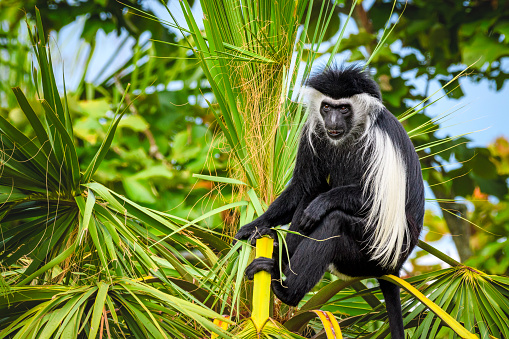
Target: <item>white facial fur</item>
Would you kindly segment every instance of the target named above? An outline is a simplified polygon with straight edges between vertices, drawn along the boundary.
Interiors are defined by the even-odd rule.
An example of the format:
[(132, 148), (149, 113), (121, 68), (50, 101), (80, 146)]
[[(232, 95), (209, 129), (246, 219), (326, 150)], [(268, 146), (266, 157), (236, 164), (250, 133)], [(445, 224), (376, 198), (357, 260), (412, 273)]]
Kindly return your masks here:
[[(359, 129), (364, 128), (366, 132), (369, 129), (371, 122), (375, 120), (379, 112), (383, 108), (383, 104), (377, 99), (366, 93), (358, 94), (348, 98), (334, 99), (321, 93), (313, 88), (305, 87), (301, 93), (303, 101), (306, 105), (308, 110), (308, 119), (306, 123), (308, 127), (307, 131), (310, 144), (314, 151), (312, 140), (312, 134), (316, 132), (316, 127), (320, 124), (323, 128), (324, 122), (320, 112), (321, 102), (326, 99), (331, 103), (335, 105), (347, 104), (351, 106), (353, 111), (353, 126), (351, 130), (349, 134), (358, 134), (353, 132), (359, 132)], [(348, 138), (348, 135), (343, 138), (336, 140), (329, 139), (329, 141), (338, 146)]]
[[(366, 220), (366, 231), (372, 234), (368, 245), (372, 258), (380, 263), (383, 267), (395, 268), (403, 250), (403, 243), (408, 231), (405, 211), (406, 193), (406, 173), (405, 164), (401, 155), (386, 132), (373, 125), (384, 106), (381, 101), (365, 93), (355, 95), (351, 97), (336, 100), (329, 97), (312, 88), (305, 88), (302, 95), (309, 112), (307, 123), (307, 136), (312, 149), (316, 152), (312, 143), (312, 136), (319, 124), (324, 128), (324, 123), (320, 111), (321, 104), (324, 99), (328, 99), (332, 104), (349, 104), (353, 111), (353, 126), (350, 134), (357, 136), (365, 150), (370, 150), (370, 159), (367, 160), (369, 165), (364, 177), (364, 192), (371, 204), (371, 207)], [(329, 139), (333, 144), (340, 146), (348, 136), (337, 141)]]

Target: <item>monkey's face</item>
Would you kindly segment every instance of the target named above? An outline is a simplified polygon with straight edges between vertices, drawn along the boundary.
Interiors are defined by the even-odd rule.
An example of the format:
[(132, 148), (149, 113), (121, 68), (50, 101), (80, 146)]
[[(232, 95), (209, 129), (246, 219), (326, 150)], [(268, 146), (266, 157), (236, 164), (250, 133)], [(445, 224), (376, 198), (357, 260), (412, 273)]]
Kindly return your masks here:
[(334, 102), (331, 100), (322, 100), (320, 108), (320, 113), (328, 137), (333, 140), (339, 140), (348, 134), (352, 127), (353, 121), (353, 113), (351, 105), (347, 103), (342, 103)]
[(320, 138), (325, 137), (336, 146), (346, 142), (358, 140), (365, 132), (369, 128), (371, 121), (375, 121), (378, 114), (384, 107), (380, 100), (366, 93), (356, 94), (350, 97), (331, 97), (313, 88), (308, 87), (303, 90), (303, 97), (309, 111), (307, 134), (310, 142), (314, 133)]

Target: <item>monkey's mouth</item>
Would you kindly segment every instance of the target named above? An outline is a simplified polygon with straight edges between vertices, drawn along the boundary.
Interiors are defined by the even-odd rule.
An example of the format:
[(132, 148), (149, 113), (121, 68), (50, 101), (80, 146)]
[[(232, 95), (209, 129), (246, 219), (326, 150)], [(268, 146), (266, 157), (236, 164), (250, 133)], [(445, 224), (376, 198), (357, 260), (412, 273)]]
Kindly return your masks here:
[(340, 138), (344, 134), (344, 130), (340, 129), (341, 130), (329, 130), (328, 128), (327, 132), (328, 136), (334, 139)]

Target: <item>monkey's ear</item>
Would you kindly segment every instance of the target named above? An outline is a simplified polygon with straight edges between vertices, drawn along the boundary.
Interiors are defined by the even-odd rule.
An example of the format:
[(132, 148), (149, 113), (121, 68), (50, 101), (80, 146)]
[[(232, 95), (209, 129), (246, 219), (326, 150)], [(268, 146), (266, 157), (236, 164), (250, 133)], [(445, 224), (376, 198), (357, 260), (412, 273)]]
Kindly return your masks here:
[(385, 107), (381, 100), (367, 93), (360, 93), (362, 94), (357, 94), (351, 97), (352, 102), (354, 109), (358, 112), (365, 112), (373, 117), (371, 118), (376, 118)]
[(300, 89), (299, 93), (298, 102), (302, 102), (303, 104), (309, 108), (314, 107), (312, 106), (318, 105), (322, 102), (325, 96), (322, 93), (315, 89), (311, 87), (310, 87), (305, 86)]

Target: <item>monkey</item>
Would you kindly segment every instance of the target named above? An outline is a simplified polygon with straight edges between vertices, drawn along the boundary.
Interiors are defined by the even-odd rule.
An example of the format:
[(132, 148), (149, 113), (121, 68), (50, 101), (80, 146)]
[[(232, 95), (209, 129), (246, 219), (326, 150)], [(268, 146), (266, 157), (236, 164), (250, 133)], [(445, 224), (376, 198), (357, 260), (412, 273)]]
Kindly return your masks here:
[[(358, 66), (342, 66), (332, 65), (313, 75), (306, 81), (302, 96), (308, 112), (308, 117), (302, 129), (292, 178), (283, 191), (258, 218), (240, 228), (234, 239), (256, 239), (264, 235), (273, 233), (272, 227), (290, 223), (290, 230), (301, 234), (288, 233), (286, 237), (286, 257), (282, 259), (285, 279), (281, 280), (276, 250), (273, 258), (256, 258), (246, 269), (246, 275), (251, 280), (257, 271), (270, 271), (272, 278), (271, 289), (283, 303), (294, 306), (319, 282), (327, 270), (345, 280), (355, 277), (378, 277), (388, 274), (399, 276), (400, 269), (417, 243), (422, 229), (424, 214), (424, 187), (419, 159), (411, 141), (403, 126), (391, 112), (384, 106), (380, 89), (369, 73)], [(377, 279), (385, 300), (392, 339), (404, 339), (404, 331), (399, 287), (382, 279)]]

